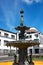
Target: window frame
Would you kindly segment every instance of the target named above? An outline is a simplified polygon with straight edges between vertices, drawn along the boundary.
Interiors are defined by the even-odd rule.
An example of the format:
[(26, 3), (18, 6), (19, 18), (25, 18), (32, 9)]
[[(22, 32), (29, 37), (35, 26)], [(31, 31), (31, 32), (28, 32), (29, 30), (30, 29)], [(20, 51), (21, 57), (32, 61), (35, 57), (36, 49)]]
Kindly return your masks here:
[(6, 33), (4, 33), (4, 37), (8, 38), (8, 34)]

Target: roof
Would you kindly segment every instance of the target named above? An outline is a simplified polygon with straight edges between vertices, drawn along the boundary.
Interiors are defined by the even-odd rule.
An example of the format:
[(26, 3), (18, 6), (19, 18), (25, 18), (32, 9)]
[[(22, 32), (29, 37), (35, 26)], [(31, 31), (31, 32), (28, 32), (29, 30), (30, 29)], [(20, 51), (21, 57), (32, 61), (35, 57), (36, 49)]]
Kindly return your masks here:
[(18, 34), (7, 30), (1, 29), (0, 30), (11, 33), (16, 34)]
[(39, 31), (35, 28), (33, 27), (25, 31), (28, 33), (28, 32), (39, 33)]

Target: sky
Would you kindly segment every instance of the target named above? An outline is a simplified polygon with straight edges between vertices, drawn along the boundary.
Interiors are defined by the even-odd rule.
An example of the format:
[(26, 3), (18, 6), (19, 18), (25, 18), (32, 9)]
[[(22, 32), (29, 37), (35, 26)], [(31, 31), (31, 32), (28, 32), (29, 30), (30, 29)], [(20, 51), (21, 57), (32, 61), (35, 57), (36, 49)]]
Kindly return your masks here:
[(34, 28), (38, 29), (38, 32), (39, 30), (42, 34), (43, 32), (43, 0), (0, 0), (0, 29), (8, 30), (9, 31), (14, 32), (18, 32), (15, 30), (15, 26), (16, 28), (19, 24), (20, 26), (20, 10), (23, 9), (24, 11), (24, 25), (28, 26), (29, 27), (36, 27)]

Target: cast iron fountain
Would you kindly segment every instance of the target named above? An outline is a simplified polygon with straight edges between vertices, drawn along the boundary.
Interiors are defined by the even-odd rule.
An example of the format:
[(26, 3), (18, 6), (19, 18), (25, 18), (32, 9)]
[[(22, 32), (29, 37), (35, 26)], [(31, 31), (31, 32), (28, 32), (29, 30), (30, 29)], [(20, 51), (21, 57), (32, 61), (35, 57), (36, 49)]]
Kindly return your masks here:
[[(25, 34), (25, 30), (27, 30), (31, 28), (23, 25), (23, 20), (24, 22), (23, 17), (24, 11), (22, 10), (20, 10), (21, 17), (20, 22), (20, 26), (16, 27), (15, 29), (19, 31), (20, 31), (19, 36), (19, 40), (14, 41), (10, 42), (9, 42), (5, 45), (10, 46), (12, 46), (20, 49), (19, 50), (18, 52), (19, 54), (19, 60), (17, 64), (16, 59), (16, 55), (14, 55), (15, 59), (13, 65), (25, 65), (25, 61), (27, 60), (28, 62), (27, 57), (28, 59), (27, 52), (27, 48), (31, 46), (38, 45), (40, 43), (36, 41), (33, 41), (25, 40), (25, 36), (26, 38)], [(32, 60), (32, 50), (30, 50), (30, 62), (29, 60), (28, 65), (34, 65), (34, 62)]]

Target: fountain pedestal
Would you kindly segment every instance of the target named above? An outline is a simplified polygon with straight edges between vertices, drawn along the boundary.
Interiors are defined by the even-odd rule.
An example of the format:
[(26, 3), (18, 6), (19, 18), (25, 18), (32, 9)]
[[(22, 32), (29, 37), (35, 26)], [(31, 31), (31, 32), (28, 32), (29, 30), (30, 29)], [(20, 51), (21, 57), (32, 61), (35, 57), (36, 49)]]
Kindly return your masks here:
[(23, 49), (19, 49), (19, 65), (24, 65), (24, 63), (27, 58), (26, 59), (27, 55), (27, 48)]

